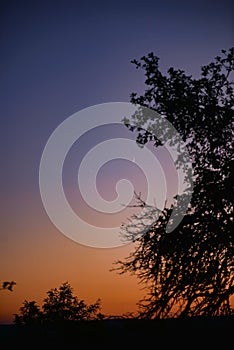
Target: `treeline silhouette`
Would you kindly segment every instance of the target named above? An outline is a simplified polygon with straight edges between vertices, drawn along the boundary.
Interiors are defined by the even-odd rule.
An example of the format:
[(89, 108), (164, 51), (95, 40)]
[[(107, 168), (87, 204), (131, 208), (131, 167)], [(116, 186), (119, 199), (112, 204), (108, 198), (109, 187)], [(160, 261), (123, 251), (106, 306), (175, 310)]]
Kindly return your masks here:
[(201, 346), (201, 341), (203, 346), (222, 345), (222, 347), (229, 343), (232, 336), (234, 321), (233, 317), (192, 317), (180, 319), (176, 318), (158, 319), (152, 319), (148, 320), (140, 318), (135, 314), (130, 314), (118, 316), (109, 316), (101, 313), (101, 301), (99, 298), (94, 304), (88, 304), (83, 300), (74, 295), (73, 289), (69, 283), (67, 282), (61, 284), (58, 288), (53, 288), (48, 291), (41, 307), (34, 301), (29, 301), (25, 300), (19, 310), (19, 313), (14, 315), (14, 325), (0, 325), (0, 341), (2, 347), (9, 349), (14, 349), (19, 346), (23, 346), (25, 349), (54, 347), (61, 346), (83, 346), (94, 345), (106, 346), (110, 348), (111, 344), (122, 346), (124, 341), (133, 346), (168, 346), (174, 346), (176, 342), (180, 339), (180, 347), (187, 343), (184, 338), (191, 337), (195, 337), (192, 343)]
[(19, 313), (14, 315), (14, 323), (18, 325), (29, 325), (52, 324), (61, 324), (67, 322), (94, 320), (99, 320), (104, 318), (104, 315), (100, 312), (101, 306), (101, 300), (99, 299), (94, 303), (89, 305), (83, 300), (74, 295), (72, 286), (68, 282), (64, 282), (57, 288), (53, 288), (47, 291), (47, 297), (45, 298), (41, 308), (39, 306), (35, 301), (29, 301), (25, 300), (20, 308)]

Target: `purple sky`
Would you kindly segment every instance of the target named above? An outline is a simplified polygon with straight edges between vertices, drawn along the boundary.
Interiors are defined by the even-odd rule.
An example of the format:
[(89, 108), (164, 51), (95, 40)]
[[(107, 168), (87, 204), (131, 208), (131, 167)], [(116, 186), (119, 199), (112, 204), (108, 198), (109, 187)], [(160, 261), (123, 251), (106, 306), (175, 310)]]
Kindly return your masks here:
[(130, 62), (132, 58), (139, 58), (152, 50), (160, 59), (160, 63), (163, 70), (173, 66), (183, 69), (190, 74), (198, 74), (201, 65), (206, 64), (223, 49), (233, 45), (233, 21), (230, 1), (157, 1), (150, 1), (3, 1), (1, 7), (1, 116), (2, 144), (1, 151), (3, 192), (37, 191), (38, 183), (38, 165), (42, 150), (49, 136), (56, 126), (69, 116), (83, 108), (104, 102), (121, 101), (128, 102), (131, 91), (140, 91), (144, 90), (143, 77)]

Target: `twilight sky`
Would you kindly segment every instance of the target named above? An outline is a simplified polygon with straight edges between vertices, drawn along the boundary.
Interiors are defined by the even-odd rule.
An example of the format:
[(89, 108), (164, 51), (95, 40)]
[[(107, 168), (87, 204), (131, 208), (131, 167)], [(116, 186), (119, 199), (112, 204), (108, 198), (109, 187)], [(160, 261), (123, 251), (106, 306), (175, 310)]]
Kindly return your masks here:
[[(4, 0), (0, 6), (0, 21), (1, 127), (1, 187), (0, 280), (14, 280), (17, 284), (13, 293), (1, 290), (0, 307), (0, 323), (12, 322), (12, 314), (16, 313), (25, 299), (41, 302), (47, 290), (68, 280), (79, 297), (90, 303), (100, 297), (102, 301), (102, 313), (116, 315), (136, 310), (136, 303), (143, 294), (135, 278), (131, 276), (121, 276), (109, 271), (114, 261), (126, 257), (132, 249), (131, 245), (108, 249), (86, 247), (69, 239), (54, 226), (47, 215), (41, 200), (39, 188), (39, 166), (43, 150), (50, 135), (66, 118), (83, 109), (98, 104), (109, 102), (129, 102), (130, 92), (144, 92), (144, 76), (129, 62), (134, 58), (138, 59), (152, 51), (160, 58), (160, 66), (164, 71), (171, 66), (183, 69), (189, 74), (198, 76), (201, 65), (207, 64), (224, 49), (234, 46), (234, 8), (229, 0), (166, 1), (71, 1), (10, 1)], [(65, 164), (64, 175), (65, 186), (70, 202), (86, 220), (98, 223), (102, 227), (113, 222), (118, 225), (124, 216), (112, 215), (100, 216), (83, 205), (76, 190), (78, 159), (97, 142), (113, 137), (119, 131), (104, 129), (92, 132), (71, 149)], [(146, 190), (146, 182), (142, 172), (129, 162), (117, 160), (104, 165), (97, 177), (97, 182), (100, 193), (107, 200), (113, 200), (116, 193), (111, 190), (119, 179), (128, 177), (141, 192)], [(167, 191), (172, 193), (176, 181), (172, 169)], [(168, 158), (161, 155), (161, 160), (169, 172)]]

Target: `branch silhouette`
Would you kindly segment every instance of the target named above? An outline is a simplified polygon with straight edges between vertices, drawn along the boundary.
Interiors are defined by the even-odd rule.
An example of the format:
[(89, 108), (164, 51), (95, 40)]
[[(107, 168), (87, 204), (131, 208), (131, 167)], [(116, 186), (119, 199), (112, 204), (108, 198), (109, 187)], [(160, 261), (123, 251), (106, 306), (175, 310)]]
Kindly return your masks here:
[[(146, 89), (143, 95), (131, 94), (131, 102), (154, 110), (166, 118), (176, 129), (186, 144), (192, 161), (194, 186), (192, 198), (182, 222), (170, 233), (165, 232), (173, 209), (179, 213), (181, 209), (178, 195), (171, 206), (166, 206), (158, 216), (157, 208), (149, 208), (140, 215), (134, 215), (131, 221), (121, 227), (123, 238), (130, 242), (135, 242), (134, 249), (126, 259), (114, 262), (114, 269), (119, 273), (130, 273), (136, 275), (141, 283), (146, 286), (146, 297), (139, 302), (139, 318), (155, 318), (232, 315), (233, 311), (230, 300), (234, 292), (234, 276), (233, 201), (233, 133), (234, 101), (233, 82), (230, 78), (234, 70), (234, 47), (227, 50), (221, 50), (221, 55), (216, 57), (213, 62), (201, 68), (200, 78), (196, 79), (179, 69), (169, 68), (166, 74), (161, 73), (159, 66), (159, 58), (152, 53), (142, 57), (139, 62), (135, 59), (131, 62), (144, 73)], [(163, 145), (158, 137), (159, 133), (167, 140), (168, 130), (162, 127), (149, 115), (148, 119), (139, 111), (129, 120), (124, 118), (124, 123), (129, 130), (137, 132), (136, 142), (142, 146), (151, 141), (157, 147)], [(178, 147), (177, 169), (183, 169), (184, 163), (183, 155)], [(147, 207), (147, 203), (143, 203), (138, 196), (136, 207)], [(170, 143), (176, 147), (178, 139), (172, 137)], [(154, 223), (148, 224), (147, 220), (155, 214)]]

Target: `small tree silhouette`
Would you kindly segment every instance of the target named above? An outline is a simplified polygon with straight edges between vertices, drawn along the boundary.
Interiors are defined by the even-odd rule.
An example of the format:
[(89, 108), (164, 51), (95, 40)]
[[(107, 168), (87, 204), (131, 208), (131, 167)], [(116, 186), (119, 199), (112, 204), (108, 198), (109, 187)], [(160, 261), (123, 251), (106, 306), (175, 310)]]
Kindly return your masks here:
[(14, 315), (15, 317), (14, 323), (19, 324), (35, 325), (41, 323), (42, 319), (42, 312), (41, 312), (39, 307), (34, 300), (29, 302), (30, 301), (25, 300), (23, 303), (23, 306), (20, 307), (20, 315), (16, 314)]
[(71, 321), (80, 321), (95, 320), (100, 319), (104, 317), (100, 312), (101, 304), (101, 300), (99, 299), (93, 304), (87, 305), (84, 300), (80, 300), (75, 296), (73, 294), (73, 290), (71, 286), (68, 282), (64, 282), (59, 288), (53, 288), (47, 291), (47, 295), (42, 306), (42, 312), (38, 306), (37, 306), (35, 301), (30, 301), (32, 302), (25, 301), (20, 309), (20, 314), (15, 314), (14, 322), (18, 324), (33, 324), (41, 322), (42, 323), (51, 323), (55, 324), (60, 323)]
[(51, 322), (58, 321), (71, 321), (88, 320), (95, 319), (99, 317), (100, 303), (100, 298), (94, 304), (88, 305), (83, 300), (79, 300), (76, 296), (73, 295), (73, 291), (69, 283), (65, 282), (58, 288), (50, 289), (47, 293), (47, 298), (44, 299), (44, 303), (42, 307), (45, 319)]

